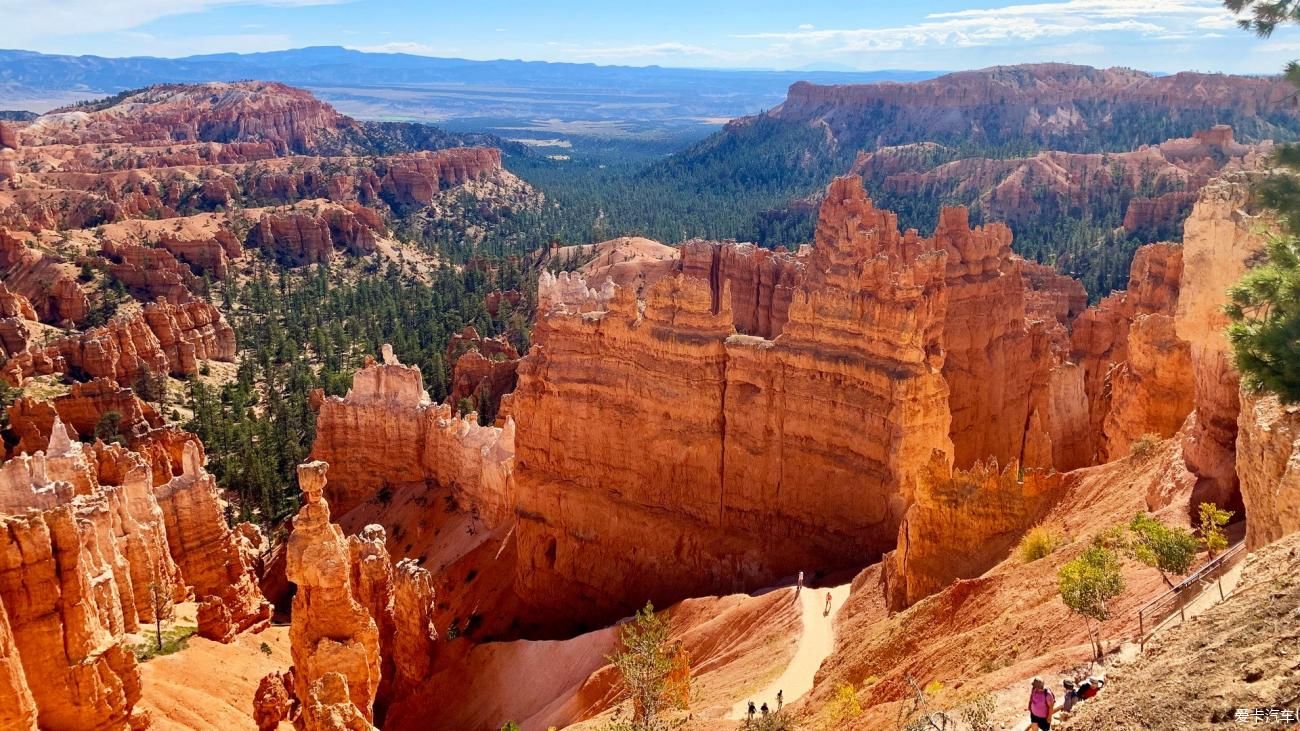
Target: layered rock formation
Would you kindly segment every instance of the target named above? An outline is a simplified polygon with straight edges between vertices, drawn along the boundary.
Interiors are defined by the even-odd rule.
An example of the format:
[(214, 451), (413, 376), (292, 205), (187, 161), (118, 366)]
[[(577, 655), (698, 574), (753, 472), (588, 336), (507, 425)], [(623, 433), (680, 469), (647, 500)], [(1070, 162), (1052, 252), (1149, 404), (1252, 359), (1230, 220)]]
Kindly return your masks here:
[(1229, 321), (1223, 311), (1226, 291), (1245, 273), (1248, 261), (1265, 247), (1264, 220), (1250, 212), (1249, 177), (1232, 175), (1205, 187), (1185, 225), (1183, 249), (1184, 264), (1174, 322), (1177, 336), (1190, 344), (1194, 389), (1194, 417), (1186, 432), (1183, 452), (1190, 470), (1199, 476), (1198, 501), (1214, 502), (1222, 506), (1238, 504), (1236, 471), (1234, 467), (1239, 413), (1239, 376), (1232, 362), (1230, 347), (1223, 332)]
[(182, 306), (159, 302), (147, 305), (137, 314), (116, 319), (106, 325), (56, 340), (37, 350), (28, 350), (11, 357), (2, 368), (5, 378), (15, 385), (34, 375), (75, 372), (93, 378), (108, 378), (124, 385), (133, 385), (142, 375), (167, 374), (184, 377), (197, 374), (201, 360), (233, 361), (235, 353), (234, 332), (216, 307), (206, 302), (191, 302)]
[(310, 456), (333, 465), (327, 498), (340, 516), (386, 487), (395, 488), (412, 484), (436, 484), (451, 489), (462, 506), (476, 506), (481, 515), (492, 524), (503, 522), (514, 509), (509, 478), (514, 462), (514, 423), (508, 419), (503, 427), (480, 427), (477, 422), (454, 414), (451, 406), (434, 404), (424, 389), (419, 368), (401, 365), (385, 345), (382, 363), (371, 361), (354, 375), (353, 384), (345, 398), (329, 397), (320, 404), (317, 419), (317, 436)]
[(1015, 461), (1000, 471), (996, 462), (979, 462), (970, 470), (951, 470), (944, 454), (935, 452), (919, 484), (914, 501), (900, 526), (897, 547), (890, 560), (884, 561), (884, 585), (890, 610), (901, 610), (959, 580), (976, 578), (1004, 559), (1023, 533), (1045, 515), (1060, 488), (1060, 474), (1031, 470), (1022, 472)]
[(336, 246), (354, 255), (360, 256), (374, 252), (376, 244), (375, 232), (364, 220), (346, 208), (330, 205), (317, 214), (296, 210), (286, 213), (272, 213), (261, 218), (249, 233), (247, 244), (264, 249), (277, 259), (291, 266), (321, 263), (327, 263), (333, 258)]
[(452, 382), (448, 402), (460, 410), (462, 401), (467, 401), (471, 411), (494, 415), (499, 426), (504, 424), (505, 417), (500, 408), (502, 397), (514, 390), (517, 380), (517, 369), (520, 356), (513, 346), (502, 337), (483, 339), (472, 326), (453, 336), (449, 342), (446, 355), (447, 362), (453, 363)]
[[(872, 207), (858, 183), (845, 179), (830, 187), (814, 247), (775, 340), (737, 333), (729, 278), (676, 275), (648, 286), (643, 304), (625, 287), (602, 295), (581, 279), (548, 279), (538, 291), (542, 315), (533, 334), (537, 346), (521, 364), (512, 409), (517, 418), (518, 580), (523, 593), (545, 611), (573, 619), (612, 613), (652, 597), (658, 604), (685, 595), (737, 589), (812, 565), (831, 567), (869, 560), (891, 545), (917, 476), (935, 447), (949, 454), (946, 384), (941, 376), (946, 254), (914, 233), (899, 233), (895, 216)], [(581, 559), (593, 550), (610, 558), (598, 565)], [(600, 424), (597, 433), (578, 424)], [(746, 323), (763, 328), (757, 315)]]
[(195, 300), (190, 288), (198, 282), (189, 268), (180, 262), (167, 249), (105, 241), (101, 251), (110, 261), (108, 268), (109, 274), (137, 298), (147, 301), (152, 301), (160, 298), (173, 304), (183, 304)]
[(210, 274), (214, 279), (223, 280), (227, 277), (229, 261), (242, 258), (242, 247), (236, 238), (227, 229), (220, 229), (212, 239), (181, 239), (169, 236), (162, 237), (158, 243), (159, 248), (164, 249), (188, 265), (199, 274)]
[(227, 643), (238, 632), (260, 629), (268, 625), (271, 617), (271, 607), (259, 592), (256, 579), (235, 535), (229, 528), (219, 498), (215, 478), (203, 469), (201, 450), (195, 442), (184, 442), (182, 472), (155, 490), (167, 527), (167, 539), (171, 552), (200, 602), (199, 631), (202, 636)]
[(326, 674), (333, 676), (329, 686), (342, 685), (344, 692), (330, 694), (330, 706), (349, 706), (367, 722), (373, 719), (374, 703), (380, 684), (380, 657), (379, 630), (364, 605), (357, 601), (348, 544), (338, 526), (331, 523), (329, 505), (323, 496), (328, 465), (318, 461), (298, 466), (299, 480), (303, 493), (303, 505), (294, 519), (287, 550), (287, 576), (298, 587), (293, 602), (291, 638), (296, 696), (303, 700), (307, 731), (332, 728), (320, 714), (333, 715), (315, 707), (322, 701), (311, 693)]
[(75, 268), (28, 246), (24, 240), (0, 228), (0, 278), (8, 289), (27, 300), (41, 321), (49, 323), (78, 323), (85, 318), (89, 310), (89, 299), (77, 283)]
[[(162, 426), (162, 420), (151, 406), (137, 398), (133, 391), (107, 379), (96, 379), (89, 382), (73, 385), (68, 393), (48, 401), (40, 401), (27, 397), (18, 398), (8, 409), (10, 429), (20, 438), (14, 452), (33, 453), (48, 443), (56, 415), (68, 429), (70, 438), (100, 436), (95, 433), (109, 413), (117, 414), (116, 432), (130, 444), (134, 444), (145, 437), (150, 430)], [(114, 435), (101, 435), (107, 439)]]
[(0, 602), (0, 727), (17, 731), (35, 731), (37, 727), (37, 709), (25, 676), (21, 661), (3, 602)]
[(1243, 392), (1236, 443), (1236, 471), (1239, 478), (1241, 495), (1247, 515), (1247, 542), (1249, 550), (1255, 550), (1282, 537), (1300, 530), (1300, 417), (1295, 406), (1282, 405), (1276, 396)]

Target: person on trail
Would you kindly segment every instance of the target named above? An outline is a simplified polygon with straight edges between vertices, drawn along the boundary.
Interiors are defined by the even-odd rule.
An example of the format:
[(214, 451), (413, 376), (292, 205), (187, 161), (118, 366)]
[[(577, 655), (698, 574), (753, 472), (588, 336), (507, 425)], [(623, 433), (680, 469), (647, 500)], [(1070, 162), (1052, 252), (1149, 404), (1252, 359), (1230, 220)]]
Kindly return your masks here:
[(804, 571), (799, 571), (798, 573), (796, 591), (796, 598), (800, 595), (803, 585), (804, 581)]
[(755, 703), (752, 700), (748, 702), (748, 720), (752, 721), (756, 713)]
[(777, 707), (778, 711), (782, 709), (783, 705), (783, 690), (779, 689), (777, 695)]
[(769, 716), (769, 710), (768, 705), (764, 702), (761, 706), (761, 713), (763, 717)]
[(1079, 697), (1076, 691), (1074, 682), (1068, 678), (1063, 681), (1063, 687), (1065, 691), (1061, 709), (1064, 712), (1071, 712), (1074, 706), (1078, 702)]
[(832, 604), (832, 594), (829, 590), (826, 595), (826, 601), (824, 611), (824, 616), (828, 616), (830, 612)]
[(1041, 678), (1035, 677), (1032, 682), (1032, 688), (1027, 708), (1030, 715), (1030, 728), (1035, 726), (1042, 731), (1049, 731), (1051, 727), (1051, 719), (1055, 711), (1055, 698), (1052, 692), (1045, 685)]

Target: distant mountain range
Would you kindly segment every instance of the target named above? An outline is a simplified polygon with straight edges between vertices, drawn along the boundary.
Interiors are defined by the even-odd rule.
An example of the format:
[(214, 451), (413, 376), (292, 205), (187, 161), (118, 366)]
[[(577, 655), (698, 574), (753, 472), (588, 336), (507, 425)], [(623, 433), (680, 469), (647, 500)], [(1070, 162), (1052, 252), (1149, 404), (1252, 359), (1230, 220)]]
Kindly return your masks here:
[(440, 121), (474, 120), (476, 124), (527, 133), (626, 136), (657, 129), (717, 125), (726, 119), (756, 113), (781, 103), (790, 85), (798, 81), (835, 84), (922, 80), (938, 75), (933, 72), (886, 70), (876, 72), (713, 70), (516, 61), (483, 61), (355, 51), (339, 47), (314, 47), (265, 53), (204, 55), (181, 58), (66, 56), (0, 49), (0, 109), (46, 110), (63, 103), (161, 83), (247, 80), (278, 81), (309, 89), (347, 114), (362, 118)]

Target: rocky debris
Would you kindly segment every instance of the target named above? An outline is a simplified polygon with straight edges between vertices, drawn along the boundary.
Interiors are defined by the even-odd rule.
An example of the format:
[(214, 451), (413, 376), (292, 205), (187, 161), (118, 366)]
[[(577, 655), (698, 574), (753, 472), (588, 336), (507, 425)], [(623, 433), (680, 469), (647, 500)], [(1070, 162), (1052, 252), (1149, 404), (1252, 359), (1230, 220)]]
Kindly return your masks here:
[(190, 266), (192, 270), (201, 275), (206, 274), (217, 280), (224, 280), (228, 274), (229, 262), (242, 257), (242, 246), (230, 231), (222, 228), (210, 239), (183, 240), (170, 236), (163, 236), (158, 243), (158, 247), (167, 251)]
[(1236, 443), (1236, 469), (1240, 484), (1241, 497), (1247, 514), (1247, 541), (1249, 550), (1253, 550), (1300, 530), (1300, 417), (1296, 405), (1283, 405), (1275, 395), (1253, 393), (1243, 390)]
[(902, 610), (958, 580), (977, 578), (1005, 558), (1024, 532), (1042, 518), (1059, 492), (1061, 474), (1035, 470), (1023, 471), (1015, 461), (1000, 471), (996, 462), (978, 462), (969, 470), (951, 470), (943, 452), (934, 453), (899, 530), (897, 549), (883, 562), (885, 591), (890, 611)]
[(141, 312), (112, 320), (106, 325), (55, 340), (37, 350), (28, 350), (11, 357), (3, 367), (3, 374), (12, 384), (20, 384), (24, 378), (55, 373), (77, 373), (93, 378), (112, 379), (125, 386), (133, 385), (142, 376), (166, 374), (182, 377), (198, 374), (200, 360), (234, 361), (235, 352), (234, 332), (216, 307), (206, 302), (197, 301), (181, 305), (159, 302), (147, 304)]
[(111, 261), (108, 266), (109, 274), (118, 281), (134, 296), (145, 301), (153, 301), (160, 298), (173, 304), (183, 304), (195, 300), (191, 289), (197, 285), (197, 280), (188, 267), (179, 261), (166, 249), (133, 244), (120, 243), (106, 240), (101, 249), (102, 254)]
[(1266, 247), (1262, 228), (1266, 221), (1251, 212), (1249, 175), (1228, 176), (1204, 188), (1184, 227), (1183, 253), (1184, 265), (1180, 285), (1180, 293), (1174, 317), (1177, 336), (1190, 344), (1193, 373), (1195, 410), (1183, 449), (1189, 469), (1200, 477), (1197, 500), (1228, 506), (1239, 505), (1235, 453), (1239, 415), (1242, 411), (1239, 399), (1239, 376), (1232, 362), (1231, 349), (1223, 333), (1229, 321), (1223, 311), (1226, 291), (1246, 272), (1248, 262)]
[[(328, 719), (337, 717), (341, 707), (351, 707), (345, 717), (358, 716), (370, 725), (380, 681), (380, 648), (378, 628), (364, 605), (358, 602), (353, 582), (349, 547), (340, 528), (330, 522), (330, 506), (323, 496), (328, 465), (317, 460), (297, 467), (304, 501), (294, 521), (288, 544), (286, 569), (289, 580), (296, 585), (290, 631), (296, 696), (304, 700), (303, 714), (308, 730), (332, 728)], [(332, 690), (326, 700), (319, 697), (321, 681)]]
[(14, 453), (33, 453), (48, 444), (56, 414), (68, 431), (70, 437), (75, 439), (81, 436), (96, 437), (97, 428), (109, 413), (118, 414), (117, 432), (130, 444), (142, 439), (151, 430), (162, 426), (162, 420), (152, 406), (139, 399), (131, 389), (122, 387), (109, 379), (96, 379), (86, 383), (74, 384), (67, 393), (48, 401), (39, 401), (30, 397), (20, 397), (8, 409), (10, 429), (19, 437)]
[(8, 290), (26, 299), (40, 321), (55, 324), (68, 322), (76, 324), (82, 321), (89, 312), (89, 299), (76, 281), (76, 269), (70, 264), (58, 260), (27, 245), (24, 240), (0, 228), (0, 278)]
[(253, 720), (260, 731), (275, 731), (281, 722), (292, 722), (297, 719), (300, 709), (294, 690), (294, 671), (290, 669), (283, 672), (274, 672), (262, 678), (253, 700)]
[(498, 525), (514, 513), (511, 476), (514, 463), (514, 422), (508, 419), (503, 427), (481, 426), (469, 415), (454, 416), (452, 406), (433, 404), (424, 388), (419, 368), (401, 365), (385, 344), (382, 363), (371, 360), (354, 376), (352, 386), (345, 398), (331, 397), (322, 400), (317, 417), (317, 436), (310, 456), (333, 465), (327, 497), (341, 516), (387, 487), (391, 489), (413, 484), (436, 484), (450, 489), (462, 507), (475, 506), (481, 517), (491, 525)]
[(258, 590), (256, 577), (241, 550), (237, 534), (228, 527), (215, 478), (203, 469), (201, 449), (193, 442), (187, 440), (183, 447), (182, 473), (154, 489), (166, 523), (167, 540), (172, 554), (201, 605), (199, 619), (199, 635), (226, 643), (238, 632), (259, 630), (270, 624), (271, 607)]
[[(446, 361), (454, 364), (448, 403), (459, 410), (463, 400), (469, 403), (469, 411), (499, 415), (502, 396), (513, 391), (517, 381), (517, 369), (520, 355), (504, 337), (482, 338), (471, 325), (460, 333), (453, 335), (447, 346)], [(499, 427), (504, 424), (504, 415), (497, 419)]]

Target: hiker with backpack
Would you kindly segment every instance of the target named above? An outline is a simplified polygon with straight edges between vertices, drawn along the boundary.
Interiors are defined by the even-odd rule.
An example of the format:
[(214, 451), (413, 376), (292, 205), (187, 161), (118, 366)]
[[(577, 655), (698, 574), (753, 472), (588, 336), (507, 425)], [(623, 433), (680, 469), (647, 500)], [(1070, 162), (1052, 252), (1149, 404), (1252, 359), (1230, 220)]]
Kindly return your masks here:
[(1055, 704), (1056, 700), (1051, 690), (1045, 686), (1044, 682), (1041, 678), (1035, 677), (1032, 682), (1030, 698), (1027, 707), (1030, 717), (1030, 728), (1036, 727), (1042, 731), (1049, 731), (1051, 727), (1051, 719), (1056, 710)]

